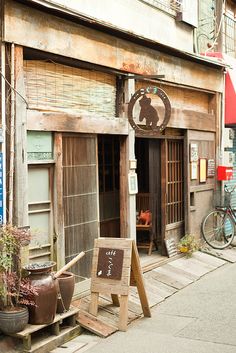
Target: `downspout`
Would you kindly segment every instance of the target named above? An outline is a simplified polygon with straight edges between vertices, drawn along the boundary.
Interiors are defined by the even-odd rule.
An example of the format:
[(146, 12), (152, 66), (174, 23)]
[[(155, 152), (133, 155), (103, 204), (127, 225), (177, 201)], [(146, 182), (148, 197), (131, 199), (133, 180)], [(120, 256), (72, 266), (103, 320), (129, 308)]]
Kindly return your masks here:
[(224, 138), (225, 120), (225, 80), (226, 72), (224, 69), (223, 82), (223, 89), (221, 101), (222, 101), (221, 106), (221, 111), (222, 109), (221, 116), (221, 128), (220, 145), (220, 161), (221, 165), (224, 165)]
[(15, 47), (13, 42), (11, 45), (11, 95), (11, 99), (10, 130), (10, 147), (9, 168), (9, 212), (8, 223), (12, 224), (13, 218), (13, 198), (14, 178), (14, 149), (15, 121), (15, 93), (14, 89), (15, 85), (15, 68), (14, 64), (15, 60), (14, 61), (15, 55)]
[(0, 219), (0, 224), (2, 224), (6, 223), (6, 97), (5, 78), (4, 80), (5, 74), (5, 44), (1, 42), (1, 96), (1, 111), (2, 115), (1, 119), (2, 129), (2, 145), (1, 149), (2, 155), (2, 168), (3, 172), (2, 177), (2, 187), (3, 191), (2, 200), (3, 215), (3, 219), (1, 221)]
[[(223, 77), (223, 91), (221, 97), (221, 115), (220, 113), (221, 119), (221, 127), (220, 144), (220, 148), (219, 155), (220, 153), (219, 160), (219, 164), (217, 165), (224, 165), (224, 138), (225, 120), (225, 82), (226, 70), (224, 70)], [(220, 188), (221, 192), (221, 199), (223, 199), (224, 195), (224, 187), (225, 183), (224, 180), (221, 184)]]

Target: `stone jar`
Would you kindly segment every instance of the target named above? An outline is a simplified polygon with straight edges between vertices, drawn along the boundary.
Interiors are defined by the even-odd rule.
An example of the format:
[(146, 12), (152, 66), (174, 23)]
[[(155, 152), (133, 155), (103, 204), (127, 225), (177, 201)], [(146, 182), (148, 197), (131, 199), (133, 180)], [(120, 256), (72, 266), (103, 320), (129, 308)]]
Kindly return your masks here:
[(58, 287), (57, 280), (53, 279), (52, 268), (56, 263), (54, 262), (47, 262), (45, 263), (30, 264), (24, 268), (30, 272), (29, 277), (30, 282), (34, 286), (37, 291), (37, 295), (34, 296), (35, 306), (29, 306), (29, 323), (34, 324), (48, 324), (52, 323), (55, 317), (57, 305)]

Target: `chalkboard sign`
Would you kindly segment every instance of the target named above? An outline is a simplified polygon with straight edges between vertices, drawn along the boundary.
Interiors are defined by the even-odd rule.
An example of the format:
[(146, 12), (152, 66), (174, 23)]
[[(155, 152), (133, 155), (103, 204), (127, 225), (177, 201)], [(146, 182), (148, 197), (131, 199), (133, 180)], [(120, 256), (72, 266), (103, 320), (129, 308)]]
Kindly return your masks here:
[(99, 251), (98, 258), (97, 273), (97, 277), (103, 278), (107, 278), (111, 279), (120, 280), (122, 275), (123, 260), (124, 254), (124, 250), (119, 249), (105, 248), (100, 248)]
[(129, 292), (129, 280), (131, 271), (132, 239), (112, 238), (101, 238), (103, 237), (94, 240), (94, 251), (92, 267), (91, 280), (91, 291), (104, 293), (111, 294), (127, 295)]
[(127, 330), (128, 310), (128, 304), (129, 286), (136, 286), (139, 294), (144, 316), (149, 317), (151, 316), (150, 310), (144, 286), (143, 276), (136, 245), (133, 239), (113, 238), (99, 238), (94, 240), (94, 250), (92, 266), (91, 281), (91, 300), (89, 308), (89, 313), (96, 316), (98, 311), (98, 301), (99, 293), (110, 294), (114, 305), (120, 306), (120, 311), (118, 328), (123, 331)]

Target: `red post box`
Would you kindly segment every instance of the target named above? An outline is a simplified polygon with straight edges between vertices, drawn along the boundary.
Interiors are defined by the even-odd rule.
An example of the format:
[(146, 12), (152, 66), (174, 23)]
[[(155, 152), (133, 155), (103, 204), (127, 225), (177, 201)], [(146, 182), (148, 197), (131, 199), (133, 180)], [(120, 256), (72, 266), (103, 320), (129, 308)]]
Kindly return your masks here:
[(222, 166), (218, 166), (217, 171), (217, 180), (221, 181), (225, 181), (230, 180), (233, 178), (233, 167)]

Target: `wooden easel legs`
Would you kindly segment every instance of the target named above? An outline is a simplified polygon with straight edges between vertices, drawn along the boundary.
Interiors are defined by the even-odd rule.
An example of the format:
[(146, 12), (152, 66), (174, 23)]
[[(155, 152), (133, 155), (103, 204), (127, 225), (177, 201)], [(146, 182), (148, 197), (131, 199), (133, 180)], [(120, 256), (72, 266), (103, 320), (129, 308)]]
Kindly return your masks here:
[(125, 331), (127, 330), (128, 314), (128, 295), (122, 295), (119, 297), (120, 303), (120, 311), (119, 320), (118, 329), (121, 331)]
[[(118, 329), (121, 331), (126, 331), (127, 329), (128, 315), (128, 295), (121, 295), (119, 296), (115, 294), (111, 294), (112, 300), (114, 305), (120, 307), (120, 313), (119, 318)], [(91, 300), (89, 308), (89, 313), (95, 316), (97, 316), (98, 310), (98, 303), (99, 293), (95, 292), (91, 292)]]
[(97, 292), (91, 292), (91, 301), (89, 307), (89, 313), (95, 316), (97, 316), (98, 310), (98, 303), (99, 293)]

